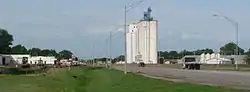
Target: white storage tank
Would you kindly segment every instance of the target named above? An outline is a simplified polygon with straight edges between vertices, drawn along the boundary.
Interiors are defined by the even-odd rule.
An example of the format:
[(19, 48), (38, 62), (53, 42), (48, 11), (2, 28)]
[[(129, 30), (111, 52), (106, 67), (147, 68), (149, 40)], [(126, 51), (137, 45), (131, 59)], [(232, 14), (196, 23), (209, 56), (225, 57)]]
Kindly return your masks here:
[(216, 57), (215, 53), (212, 53), (211, 55), (211, 59), (217, 58)]
[(211, 57), (211, 56), (208, 52), (205, 56), (205, 59), (206, 61), (210, 59)]
[(205, 61), (205, 54), (203, 52), (200, 57), (201, 57), (200, 60), (201, 63), (205, 63), (206, 59)]
[(140, 59), (137, 59), (135, 58), (141, 56), (140, 60), (144, 62), (145, 63), (150, 64), (148, 63), (155, 64), (157, 63), (157, 30), (158, 28), (157, 21), (139, 21), (141, 22), (134, 23), (130, 25), (129, 26), (129, 30), (127, 34), (126, 32), (127, 42), (127, 62), (130, 63), (134, 62), (138, 63), (140, 61), (137, 61)]

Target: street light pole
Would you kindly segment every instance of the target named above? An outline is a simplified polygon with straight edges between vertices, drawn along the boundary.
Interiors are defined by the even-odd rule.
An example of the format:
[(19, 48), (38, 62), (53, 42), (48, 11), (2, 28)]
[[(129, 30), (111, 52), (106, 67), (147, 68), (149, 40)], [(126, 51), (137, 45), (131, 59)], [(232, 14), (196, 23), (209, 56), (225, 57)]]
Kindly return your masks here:
[[(114, 29), (113, 30), (109, 31), (109, 36), (106, 38), (106, 55), (107, 55), (107, 59), (106, 59), (106, 67), (108, 67), (108, 59), (112, 60), (112, 39), (113, 39), (113, 35), (115, 35), (117, 33), (120, 32), (120, 30), (118, 30), (118, 28)], [(111, 62), (110, 67), (109, 68), (111, 69), (111, 64), (113, 63)], [(109, 42), (109, 45), (108, 42)], [(115, 32), (115, 31), (117, 31)], [(108, 49), (110, 49), (108, 50)], [(120, 27), (119, 27), (120, 28)], [(117, 30), (118, 30), (118, 31)], [(109, 52), (109, 53), (108, 53)]]
[(92, 63), (92, 67), (94, 67), (95, 57), (95, 42), (93, 45), (93, 58)]
[(238, 63), (239, 57), (238, 59), (239, 53), (239, 47), (238, 43), (239, 45), (238, 40), (238, 30), (239, 32), (238, 27), (238, 22), (235, 22), (236, 32), (236, 42), (237, 46), (236, 47), (236, 52), (235, 50), (236, 54), (236, 70), (240, 69), (238, 67)]
[(106, 51), (106, 57), (105, 64), (107, 69), (108, 67), (108, 39), (106, 39), (106, 47), (105, 45)]
[(127, 72), (127, 36), (126, 38), (127, 30), (127, 7), (125, 4), (125, 8), (124, 15), (125, 13), (124, 20), (124, 29), (125, 43), (125, 50), (124, 57), (125, 55), (124, 60), (124, 73), (126, 76)]
[(238, 70), (238, 59), (239, 51), (239, 47), (238, 34), (239, 31), (238, 22), (231, 19), (225, 16), (219, 15), (213, 15), (216, 17), (222, 17), (231, 23), (232, 23), (235, 28), (236, 32), (236, 45), (237, 45), (235, 49), (235, 57), (236, 55), (235, 59), (236, 57), (235, 69)]
[(112, 31), (110, 31), (110, 65), (109, 69), (111, 69), (112, 63)]
[(146, 0), (141, 0), (137, 2), (129, 5), (127, 5), (129, 6), (125, 5), (124, 10), (124, 29), (125, 43), (125, 49), (124, 53), (125, 51), (124, 56), (125, 56), (124, 61), (125, 62), (124, 65), (124, 73), (126, 76), (127, 72), (127, 36), (126, 38), (127, 30), (127, 12), (140, 4)]

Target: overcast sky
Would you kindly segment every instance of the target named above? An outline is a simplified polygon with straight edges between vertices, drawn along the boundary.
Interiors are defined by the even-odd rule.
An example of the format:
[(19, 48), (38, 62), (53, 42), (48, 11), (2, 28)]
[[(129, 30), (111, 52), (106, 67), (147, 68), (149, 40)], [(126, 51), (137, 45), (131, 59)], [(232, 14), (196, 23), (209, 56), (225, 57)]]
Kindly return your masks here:
[[(105, 40), (107, 39), (110, 30), (118, 28), (124, 23), (124, 16), (123, 9), (125, 4), (136, 2), (138, 0), (0, 0), (0, 27), (8, 30), (14, 37), (14, 44), (21, 44), (29, 48), (35, 47), (42, 48), (55, 49), (58, 51), (64, 49), (72, 50), (77, 56), (91, 58), (94, 54), (99, 57), (107, 55)], [(232, 41), (235, 41), (235, 27), (229, 22), (222, 18), (211, 16), (214, 14), (224, 15), (239, 22), (239, 43), (241, 47), (245, 49), (250, 48), (250, 29), (250, 0), (146, 0), (146, 1), (128, 13), (128, 22), (132, 22), (141, 19), (143, 16), (143, 11), (147, 9), (147, 7), (151, 6), (153, 11), (152, 14), (155, 19), (159, 21), (159, 36), (160, 50), (181, 50), (186, 49), (191, 50), (205, 48), (210, 48), (218, 50), (220, 46)], [(114, 35), (113, 46), (113, 55), (118, 55), (123, 53), (124, 49), (124, 37), (122, 32), (118, 32)]]

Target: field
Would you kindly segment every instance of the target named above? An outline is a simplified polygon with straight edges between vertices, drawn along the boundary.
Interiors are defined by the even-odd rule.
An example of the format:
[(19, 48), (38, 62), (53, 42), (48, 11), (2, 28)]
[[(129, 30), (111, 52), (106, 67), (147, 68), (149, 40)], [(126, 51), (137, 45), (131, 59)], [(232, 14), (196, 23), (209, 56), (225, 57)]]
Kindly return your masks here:
[(202, 85), (198, 85), (185, 83), (175, 83), (167, 81), (159, 80), (148, 78), (133, 74), (129, 74), (125, 76), (122, 72), (116, 70), (112, 70), (100, 68), (72, 68), (71, 70), (63, 69), (51, 69), (46, 76), (22, 75), (6, 75), (0, 76), (0, 92), (250, 92), (248, 91), (238, 90), (234, 90), (226, 88), (206, 86)]

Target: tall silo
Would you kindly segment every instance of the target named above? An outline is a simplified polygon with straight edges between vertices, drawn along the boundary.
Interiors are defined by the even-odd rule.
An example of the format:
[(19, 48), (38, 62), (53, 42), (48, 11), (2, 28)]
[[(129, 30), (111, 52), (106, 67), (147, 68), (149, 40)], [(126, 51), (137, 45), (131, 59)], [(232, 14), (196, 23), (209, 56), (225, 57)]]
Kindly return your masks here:
[(137, 55), (139, 55), (139, 53), (142, 57), (142, 61), (146, 63), (152, 63), (156, 64), (157, 62), (157, 21), (141, 21), (137, 23), (137, 34), (138, 34), (136, 38), (138, 38), (137, 45), (138, 45), (137, 50)]
[[(150, 13), (152, 12), (151, 7), (150, 9), (149, 7), (147, 12), (144, 12), (144, 15), (143, 20), (141, 20), (138, 22), (129, 25), (129, 30), (127, 34), (126, 32), (127, 42), (127, 62), (130, 63), (134, 62), (135, 60), (138, 64), (138, 62), (152, 63), (156, 64), (157, 62), (157, 38), (158, 24), (156, 20), (153, 20), (153, 19)], [(138, 57), (142, 57), (140, 59), (140, 61), (138, 61)]]

